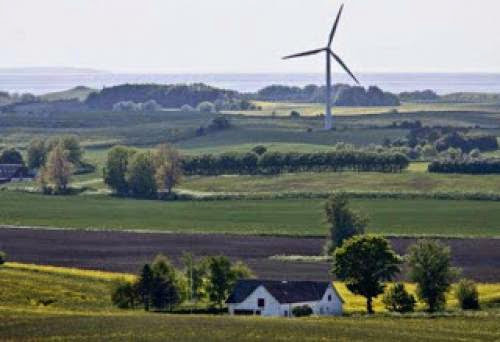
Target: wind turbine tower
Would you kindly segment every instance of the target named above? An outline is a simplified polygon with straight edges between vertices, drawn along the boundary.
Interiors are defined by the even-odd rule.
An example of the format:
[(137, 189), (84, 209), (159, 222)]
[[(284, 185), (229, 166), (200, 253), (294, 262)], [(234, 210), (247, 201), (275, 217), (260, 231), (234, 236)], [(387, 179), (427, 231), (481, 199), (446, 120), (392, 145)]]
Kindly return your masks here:
[(325, 97), (326, 104), (325, 127), (326, 131), (332, 129), (333, 124), (332, 115), (332, 107), (331, 100), (332, 90), (331, 67), (331, 58), (333, 57), (358, 85), (361, 84), (343, 61), (332, 49), (332, 44), (340, 19), (344, 7), (343, 3), (338, 13), (330, 34), (326, 47), (286, 56), (282, 59), (289, 59), (319, 54), (324, 52), (326, 57), (326, 99)]

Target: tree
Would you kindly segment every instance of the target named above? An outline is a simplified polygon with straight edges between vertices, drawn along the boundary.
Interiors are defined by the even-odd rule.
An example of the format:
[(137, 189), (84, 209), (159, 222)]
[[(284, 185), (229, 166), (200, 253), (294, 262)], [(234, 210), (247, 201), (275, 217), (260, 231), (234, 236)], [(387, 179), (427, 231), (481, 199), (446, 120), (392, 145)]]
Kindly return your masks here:
[(155, 178), (156, 168), (155, 170), (154, 155), (150, 152), (138, 152), (133, 154), (127, 166), (126, 178), (129, 190), (132, 195), (138, 197), (150, 198), (156, 195), (157, 191), (157, 186)]
[(0, 156), (0, 164), (19, 164), (24, 165), (23, 157), (22, 156), (20, 152), (13, 148), (11, 148), (3, 150)]
[(51, 151), (48, 156), (47, 161), (41, 172), (39, 179), (40, 184), (44, 187), (48, 184), (54, 185), (54, 192), (57, 194), (66, 193), (74, 167), (72, 163), (68, 159), (69, 152), (65, 150), (62, 144), (57, 144)]
[(169, 195), (172, 190), (172, 188), (179, 184), (182, 178), (183, 173), (181, 156), (177, 150), (167, 144), (163, 144), (158, 147), (155, 155), (156, 171), (155, 176), (158, 189), (165, 189)]
[(413, 312), (415, 307), (416, 301), (413, 295), (408, 293), (405, 288), (403, 283), (396, 283), (385, 293), (383, 298), (383, 302), (385, 306), (389, 311), (402, 313), (409, 312)]
[(104, 170), (104, 182), (117, 193), (123, 195), (128, 193), (128, 183), (126, 177), (127, 170), (130, 157), (135, 151), (126, 147), (122, 146), (114, 146), (108, 153), (106, 162)]
[(391, 248), (388, 241), (382, 237), (370, 235), (354, 236), (345, 242), (335, 250), (332, 272), (341, 280), (345, 281), (347, 287), (352, 293), (364, 296), (366, 299), (368, 313), (373, 314), (372, 302), (374, 298), (383, 293), (385, 286), (384, 281), (390, 281), (400, 269), (401, 259)]
[(461, 309), (466, 310), (476, 310), (480, 308), (479, 301), (479, 295), (478, 291), (477, 286), (474, 281), (467, 279), (462, 279), (457, 285), (455, 292), (455, 296), (459, 304)]
[(0, 252), (0, 265), (2, 265), (6, 262), (7, 256), (5, 252), (1, 251)]
[(428, 312), (434, 312), (439, 309), (442, 309), (446, 301), (445, 295), (449, 290), (453, 281), (457, 274), (457, 271), (451, 267), (451, 253), (450, 248), (435, 241), (422, 240), (410, 247), (408, 256), (409, 274), (409, 279), (417, 284), (417, 296), (428, 304)]
[(45, 141), (41, 139), (35, 139), (31, 141), (29, 146), (27, 150), (27, 164), (28, 168), (33, 169), (37, 169), (42, 168), (45, 162), (47, 155), (47, 149), (45, 145)]
[(267, 153), (267, 148), (265, 146), (261, 145), (258, 145), (253, 148), (252, 149), (253, 152), (260, 156), (261, 155), (263, 155), (266, 151)]
[(296, 119), (296, 118), (300, 118), (301, 114), (300, 116), (300, 112), (294, 110), (290, 112), (290, 117)]
[(185, 270), (185, 277), (187, 280), (187, 289), (188, 299), (196, 301), (200, 300), (204, 294), (204, 279), (207, 274), (207, 264), (206, 260), (202, 260), (198, 262), (195, 261), (193, 255), (189, 253), (185, 253), (182, 257), (183, 262)]
[(143, 267), (137, 283), (137, 291), (145, 310), (145, 311), (149, 311), (151, 306), (151, 294), (153, 290), (154, 282), (154, 272), (149, 264), (145, 264)]
[(73, 136), (64, 136), (60, 137), (54, 138), (47, 143), (49, 152), (58, 145), (62, 145), (64, 150), (68, 151), (67, 157), (68, 161), (75, 165), (80, 165), (84, 152), (77, 137)]
[(157, 309), (162, 310), (166, 308), (170, 311), (178, 304), (182, 301), (181, 293), (175, 269), (167, 258), (162, 255), (157, 255), (152, 265), (153, 277), (151, 293), (151, 305)]
[(194, 110), (195, 109), (191, 106), (187, 104), (184, 105), (179, 109), (183, 112), (193, 112)]
[(199, 112), (208, 113), (214, 113), (216, 112), (216, 108), (214, 104), (213, 103), (208, 101), (205, 101), (198, 104), (197, 109)]
[(305, 317), (310, 316), (314, 313), (313, 312), (312, 308), (308, 305), (303, 305), (301, 306), (297, 306), (292, 309), (292, 313), (294, 317)]
[(127, 281), (121, 281), (116, 284), (112, 292), (111, 297), (113, 304), (120, 308), (125, 309), (134, 309), (139, 301), (137, 287), (132, 283)]
[(237, 280), (252, 276), (251, 275), (251, 271), (243, 264), (239, 263), (234, 266), (232, 266), (228, 258), (223, 256), (217, 256), (207, 258), (208, 270), (208, 280), (207, 290), (210, 300), (222, 310), (224, 301), (227, 299), (231, 291), (232, 291)]
[(325, 212), (327, 221), (329, 225), (329, 240), (324, 248), (328, 254), (331, 254), (336, 248), (341, 246), (344, 240), (351, 238), (352, 236), (364, 233), (368, 220), (355, 211), (349, 208), (349, 199), (347, 193), (340, 193), (331, 195), (325, 205)]

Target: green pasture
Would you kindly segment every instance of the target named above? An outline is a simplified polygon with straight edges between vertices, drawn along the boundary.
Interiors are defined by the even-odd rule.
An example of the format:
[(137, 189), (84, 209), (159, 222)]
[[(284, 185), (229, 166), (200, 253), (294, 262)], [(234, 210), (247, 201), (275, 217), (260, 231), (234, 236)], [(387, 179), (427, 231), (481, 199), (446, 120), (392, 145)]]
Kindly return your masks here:
[[(4, 191), (0, 195), (0, 224), (19, 226), (37, 226), (67, 228), (104, 230), (147, 230), (165, 232), (202, 233), (267, 234), (275, 234), (301, 236), (310, 235), (325, 235), (327, 231), (323, 214), (323, 200), (317, 199), (234, 200), (206, 201), (181, 201), (167, 202), (152, 200), (139, 200), (119, 198), (105, 195), (53, 196)], [(422, 235), (494, 237), (500, 236), (500, 202), (482, 201), (422, 200), (358, 199), (352, 201), (353, 207), (370, 217), (369, 232), (391, 235)]]

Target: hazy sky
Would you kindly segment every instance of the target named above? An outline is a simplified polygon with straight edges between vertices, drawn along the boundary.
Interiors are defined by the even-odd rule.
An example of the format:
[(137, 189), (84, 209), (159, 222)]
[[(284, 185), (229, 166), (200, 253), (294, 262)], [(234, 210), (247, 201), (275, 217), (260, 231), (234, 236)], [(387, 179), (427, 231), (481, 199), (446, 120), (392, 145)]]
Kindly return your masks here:
[[(341, 1), (327, 0), (0, 0), (0, 67), (64, 66), (87, 67), (115, 71), (152, 72), (321, 72), (324, 66), (322, 57), (310, 57), (302, 60), (280, 61), (283, 55), (323, 46)], [(500, 0), (345, 0), (346, 8), (333, 46), (352, 69), (358, 72), (500, 72)]]

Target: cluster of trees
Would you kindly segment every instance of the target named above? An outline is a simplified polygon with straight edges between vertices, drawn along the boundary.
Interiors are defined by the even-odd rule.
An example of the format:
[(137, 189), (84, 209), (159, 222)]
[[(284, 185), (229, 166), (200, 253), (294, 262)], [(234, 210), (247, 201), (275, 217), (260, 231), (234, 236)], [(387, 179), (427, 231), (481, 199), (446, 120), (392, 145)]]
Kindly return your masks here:
[(406, 92), (402, 92), (399, 94), (399, 98), (401, 101), (410, 102), (436, 102), (440, 100), (440, 96), (436, 94), (433, 90), (426, 90), (420, 91)]
[(26, 103), (31, 103), (39, 101), (39, 98), (38, 98), (34, 95), (30, 93), (25, 93), (21, 94), (15, 93), (10, 93), (2, 91), (0, 91), (0, 106), (15, 104)]
[(454, 173), (477, 174), (493, 174), (500, 173), (500, 159), (475, 158), (465, 157), (459, 158), (449, 158), (442, 160), (436, 160), (429, 164), (428, 169), (429, 172), (440, 173)]
[[(446, 301), (446, 293), (450, 291), (453, 282), (456, 278), (459, 271), (451, 266), (451, 252), (449, 248), (435, 241), (421, 240), (411, 246), (405, 258), (398, 256), (385, 238), (373, 235), (363, 235), (367, 220), (348, 207), (348, 197), (344, 194), (338, 194), (331, 197), (326, 204), (326, 215), (330, 228), (330, 235), (326, 250), (333, 258), (332, 272), (341, 280), (345, 281), (347, 288), (355, 294), (366, 297), (367, 313), (373, 313), (373, 299), (380, 295), (385, 293), (383, 301), (388, 310), (402, 313), (413, 311), (416, 303), (414, 296), (408, 293), (402, 283), (396, 283), (385, 292), (386, 283), (393, 280), (401, 270), (401, 266), (406, 260), (408, 271), (408, 279), (417, 284), (416, 293), (418, 299), (426, 303), (429, 313), (444, 309)], [(464, 279), (458, 284), (455, 295), (463, 309), (479, 309), (479, 300), (476, 286), (472, 281)]]
[(154, 100), (159, 105), (165, 108), (179, 108), (186, 104), (192, 107), (196, 106), (200, 103), (206, 101), (214, 102), (219, 99), (224, 98), (239, 98), (239, 94), (234, 91), (220, 89), (201, 84), (183, 85), (185, 84), (169, 85), (147, 84), (126, 84), (105, 88), (102, 91), (90, 94), (84, 103), (91, 109), (100, 110), (112, 110), (115, 104), (124, 101), (131, 101), (137, 103), (144, 103), (150, 100)]
[[(371, 86), (367, 89), (357, 86), (353, 87), (345, 84), (335, 84), (332, 89), (332, 98), (336, 106), (399, 106), (400, 102), (397, 96), (388, 92), (384, 92), (379, 88), (375, 86)], [(303, 88), (290, 86), (276, 85), (271, 85), (260, 90), (253, 96), (256, 100), (271, 101), (311, 102), (324, 102), (326, 97), (326, 86), (307, 85)]]
[(108, 154), (104, 170), (104, 182), (116, 193), (123, 196), (129, 196), (148, 198), (152, 198), (165, 192), (167, 196), (171, 194), (172, 188), (178, 184), (182, 178), (182, 161), (180, 155), (177, 150), (168, 145), (164, 144), (159, 146), (155, 151), (139, 151), (123, 146), (117, 146), (111, 149)]
[(409, 162), (407, 157), (399, 153), (379, 153), (356, 150), (344, 150), (320, 153), (293, 153), (267, 152), (260, 155), (253, 152), (243, 153), (226, 153), (218, 155), (207, 154), (199, 156), (185, 157), (183, 161), (183, 169), (186, 174), (195, 175), (246, 174), (277, 174), (285, 172), (312, 171), (342, 171), (346, 170), (363, 171), (400, 172), (408, 166)]
[(152, 264), (145, 264), (136, 280), (132, 282), (124, 281), (117, 284), (113, 290), (111, 295), (113, 303), (117, 306), (124, 309), (142, 307), (147, 311), (153, 310), (160, 311), (166, 310), (171, 311), (182, 302), (187, 301), (193, 302), (204, 301), (209, 301), (214, 307), (218, 307), (221, 311), (225, 302), (239, 279), (254, 277), (252, 271), (244, 264), (240, 262), (232, 263), (225, 256), (214, 256), (195, 261), (192, 255), (186, 253), (183, 257), (184, 268), (180, 270), (176, 269), (167, 258), (161, 255), (157, 256)]
[(69, 191), (68, 186), (71, 180), (71, 176), (77, 171), (84, 172), (93, 171), (94, 167), (83, 162), (82, 159), (84, 152), (77, 138), (73, 136), (63, 136), (46, 140), (40, 139), (35, 139), (30, 142), (27, 153), (27, 157), (28, 167), (32, 169), (39, 169), (38, 180), (43, 192), (49, 194), (63, 194)]
[(154, 100), (149, 100), (142, 103), (138, 103), (131, 101), (122, 101), (118, 102), (113, 105), (112, 110), (118, 112), (152, 112), (161, 111), (163, 108)]

